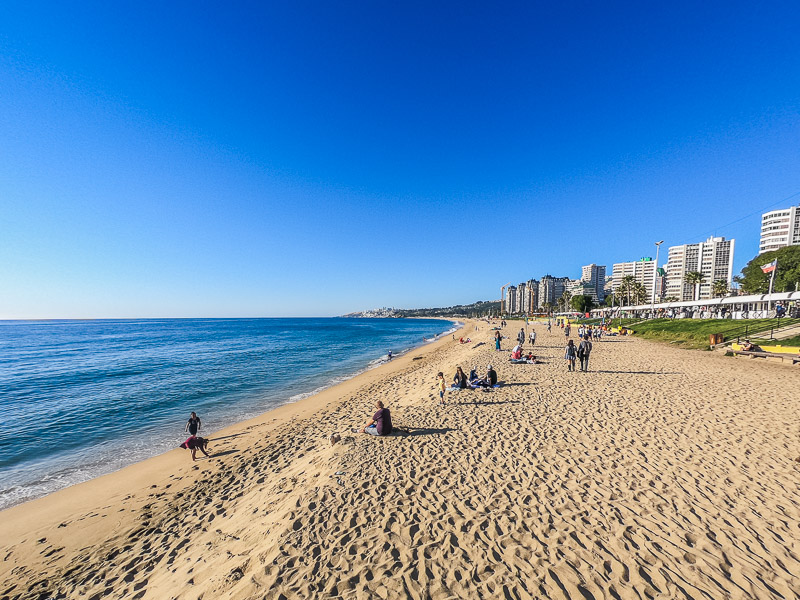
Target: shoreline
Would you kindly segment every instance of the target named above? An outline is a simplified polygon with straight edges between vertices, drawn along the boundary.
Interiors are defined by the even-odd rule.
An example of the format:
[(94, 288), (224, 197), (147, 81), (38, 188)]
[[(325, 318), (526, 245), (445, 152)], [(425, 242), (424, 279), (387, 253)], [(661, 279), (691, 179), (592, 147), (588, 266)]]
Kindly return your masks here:
[[(295, 418), (305, 417), (311, 412), (321, 409), (336, 401), (335, 396), (348, 394), (352, 388), (357, 388), (378, 378), (401, 370), (417, 357), (433, 351), (447, 342), (446, 335), (454, 334), (465, 330), (471, 320), (440, 319), (453, 322), (452, 327), (439, 335), (439, 339), (425, 342), (375, 366), (368, 366), (343, 380), (313, 391), (306, 396), (295, 400), (287, 399), (282, 403), (258, 415), (223, 427), (209, 436), (210, 450), (214, 451), (214, 441), (239, 435), (255, 426), (263, 426), (268, 419), (270, 425), (275, 426)], [(176, 461), (168, 459), (188, 452), (177, 448), (134, 462), (118, 469), (2, 509), (0, 515), (3, 519), (0, 525), (0, 538), (9, 533), (3, 525), (18, 517), (17, 513), (42, 510), (46, 514), (51, 514), (64, 506), (80, 506), (90, 497), (102, 496), (109, 488), (124, 488), (121, 484), (127, 481), (146, 482), (149, 474), (143, 471), (162, 472), (164, 467), (175, 465)], [(113, 496), (121, 494), (116, 491)]]
[[(89, 465), (80, 463), (68, 465), (47, 473), (45, 477), (58, 479), (72, 471), (86, 470), (90, 476), (86, 479), (75, 477), (76, 481), (43, 493), (37, 489), (38, 480), (18, 484), (22, 492), (35, 491), (25, 498), (0, 506), (0, 512), (49, 496), (62, 490), (112, 474), (126, 468), (157, 457), (174, 449), (183, 439), (172, 445), (159, 438), (149, 449), (139, 453), (146, 455), (137, 457), (132, 462), (122, 461), (122, 465), (107, 461), (94, 463)], [(234, 417), (234, 421), (222, 418), (223, 423), (209, 435), (209, 439), (241, 423), (262, 417), (267, 413), (286, 405), (290, 405), (323, 392), (329, 389), (382, 366), (388, 362), (384, 354), (375, 358), (364, 358), (365, 363), (344, 375), (332, 376), (328, 382), (305, 391), (297, 392), (283, 398), (273, 399), (268, 402), (273, 405), (259, 410), (238, 408), (243, 414)], [(463, 327), (463, 323), (456, 318), (446, 319), (436, 319), (442, 322), (443, 331), (437, 334), (433, 340), (422, 338), (422, 340), (400, 350), (398, 354), (394, 354), (393, 361), (416, 349), (426, 347)], [(15, 486), (11, 485), (5, 493), (13, 492)], [(139, 319), (129, 319), (135, 322)]]

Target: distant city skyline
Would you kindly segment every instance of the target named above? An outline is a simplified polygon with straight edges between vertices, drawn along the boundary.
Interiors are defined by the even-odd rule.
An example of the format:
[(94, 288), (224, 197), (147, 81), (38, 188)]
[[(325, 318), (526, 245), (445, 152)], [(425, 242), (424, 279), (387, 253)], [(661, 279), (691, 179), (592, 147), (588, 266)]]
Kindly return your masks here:
[[(329, 316), (384, 306), (414, 308), (500, 299), (500, 285), (548, 273), (578, 279), (582, 266), (614, 264), (656, 254), (654, 243), (666, 239), (659, 263), (667, 264), (666, 248), (718, 237), (736, 240), (733, 275), (760, 252), (762, 214), (800, 203), (800, 55), (795, 32), (800, 6), (674, 3), (668, 5), (430, 4), (273, 4), (197, 6), (189, 3), (77, 4), (11, 2), (4, 6), (0, 38), (0, 319), (192, 317)], [(540, 298), (556, 289), (553, 281), (534, 290)]]

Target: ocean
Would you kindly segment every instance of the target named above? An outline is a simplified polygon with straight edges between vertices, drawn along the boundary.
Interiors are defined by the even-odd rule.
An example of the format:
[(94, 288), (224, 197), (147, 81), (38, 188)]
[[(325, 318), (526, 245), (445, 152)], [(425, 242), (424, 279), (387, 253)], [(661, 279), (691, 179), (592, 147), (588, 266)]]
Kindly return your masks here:
[(203, 435), (312, 394), (384, 362), (390, 349), (397, 356), (455, 328), (454, 322), (435, 319), (266, 318), (262, 319), (167, 319), (22, 322), (0, 320), (0, 508), (5, 508), (95, 477), (176, 447), (188, 436), (183, 432), (191, 410), (202, 418)]

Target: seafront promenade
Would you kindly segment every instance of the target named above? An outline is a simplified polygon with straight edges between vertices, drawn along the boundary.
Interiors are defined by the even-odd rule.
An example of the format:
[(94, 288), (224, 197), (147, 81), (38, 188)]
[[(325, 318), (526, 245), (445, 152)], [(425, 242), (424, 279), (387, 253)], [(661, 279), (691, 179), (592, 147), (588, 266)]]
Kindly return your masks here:
[[(538, 365), (509, 365), (510, 338), (498, 354), (486, 324), (468, 323), (462, 332), (319, 394), (223, 431), (211, 443), (213, 458), (192, 464), (187, 453), (177, 450), (106, 476), (0, 513), (0, 599), (35, 598), (398, 598), (597, 598), (794, 598), (800, 596), (800, 486), (797, 371), (790, 367), (677, 348), (633, 338), (609, 338), (594, 344), (589, 373), (568, 373), (563, 358), (564, 332), (536, 324)], [(504, 384), (497, 390), (450, 392), (443, 407), (437, 404), (436, 373), (442, 370), (449, 382), (457, 365), (484, 371), (491, 362)], [(362, 425), (380, 398), (391, 410), (398, 433), (385, 439), (353, 434), (349, 429)], [(512, 321), (503, 333), (514, 338), (520, 325)], [(326, 438), (336, 431), (344, 439), (332, 447)], [(472, 343), (458, 344), (459, 335), (471, 337)]]

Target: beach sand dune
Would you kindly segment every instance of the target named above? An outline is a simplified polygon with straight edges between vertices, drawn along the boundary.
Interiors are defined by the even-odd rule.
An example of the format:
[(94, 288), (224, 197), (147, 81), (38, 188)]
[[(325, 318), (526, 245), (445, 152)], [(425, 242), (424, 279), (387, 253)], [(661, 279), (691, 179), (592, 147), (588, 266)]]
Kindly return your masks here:
[[(381, 371), (328, 391), (332, 394), (277, 415), (270, 413), (222, 434), (211, 448), (218, 456), (190, 466), (187, 455), (176, 451), (88, 484), (0, 513), (0, 598), (421, 598), (568, 598), (572, 599), (721, 598), (800, 598), (800, 469), (793, 459), (800, 454), (796, 368), (677, 349), (628, 337), (595, 343), (590, 373), (568, 373), (562, 357), (563, 334), (537, 325), (541, 365), (510, 365), (507, 352), (496, 353), (485, 325), (469, 345), (447, 342), (405, 358)], [(485, 368), (491, 361), (505, 385), (490, 392), (449, 392), (446, 406), (438, 406), (434, 377), (441, 369), (450, 380), (456, 365)], [(399, 433), (383, 439), (349, 433), (370, 415), (378, 398), (391, 408)], [(343, 442), (331, 447), (326, 437), (338, 430)], [(125, 481), (126, 493), (112, 488)]]

